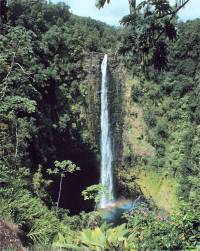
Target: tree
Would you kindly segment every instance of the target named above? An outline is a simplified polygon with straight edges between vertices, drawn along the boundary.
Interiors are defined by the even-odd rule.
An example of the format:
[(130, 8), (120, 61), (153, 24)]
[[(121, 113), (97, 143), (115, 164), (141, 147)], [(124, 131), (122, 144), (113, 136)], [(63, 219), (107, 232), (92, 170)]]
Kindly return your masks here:
[(62, 161), (55, 161), (54, 163), (54, 167), (50, 169), (47, 170), (49, 174), (52, 174), (60, 177), (59, 187), (59, 191), (58, 195), (56, 211), (58, 210), (58, 208), (60, 200), (62, 190), (62, 186), (63, 178), (65, 178), (68, 172), (69, 173), (75, 173), (73, 172), (77, 171), (81, 169), (78, 167), (69, 160), (66, 160)]
[(130, 14), (133, 14), (131, 15), (135, 14), (136, 4), (136, 0), (128, 0), (129, 2), (130, 10)]
[(43, 176), (42, 170), (42, 166), (40, 165), (39, 164), (38, 169), (34, 174), (32, 180), (33, 185), (33, 189), (38, 198), (44, 199), (47, 195), (46, 189), (52, 182), (52, 180), (46, 180)]
[(108, 191), (107, 191), (106, 187), (101, 184), (97, 184), (87, 187), (83, 192), (82, 190), (82, 195), (84, 198), (84, 200), (94, 200), (95, 204), (95, 208), (97, 208), (97, 206), (99, 203), (103, 194), (108, 194)]
[[(168, 15), (175, 14), (189, 2), (191, 0), (176, 0), (175, 3), (175, 9), (174, 9), (171, 7), (169, 2), (171, 1), (167, 0), (151, 0), (143, 1), (138, 5), (137, 6), (136, 0), (128, 0), (130, 8), (130, 15), (135, 14), (136, 14), (137, 8), (141, 5), (143, 8), (144, 6), (146, 10), (150, 10), (150, 7), (154, 6), (157, 8), (153, 11), (156, 12), (158, 11), (160, 15), (161, 13), (160, 18), (164, 17)], [(110, 4), (110, 0), (97, 0), (96, 4), (98, 8), (102, 8), (105, 4), (106, 3)], [(168, 9), (168, 12), (164, 12), (167, 10)], [(170, 7), (170, 11), (168, 8)], [(144, 12), (143, 14), (145, 14)]]
[[(143, 70), (147, 75), (147, 66), (153, 65), (155, 69), (160, 70), (164, 69), (167, 64), (167, 40), (172, 40), (176, 39), (176, 21), (175, 23), (176, 14), (191, 0), (176, 0), (175, 5), (170, 4), (170, 0), (159, 0), (143, 1), (137, 5), (136, 0), (129, 0), (130, 14), (124, 17), (120, 22), (124, 25), (129, 27), (128, 32), (119, 51), (123, 54), (128, 53), (133, 55), (136, 53), (139, 55), (140, 61)], [(97, 7), (102, 8), (105, 4), (110, 2), (110, 0), (101, 0), (97, 2)]]

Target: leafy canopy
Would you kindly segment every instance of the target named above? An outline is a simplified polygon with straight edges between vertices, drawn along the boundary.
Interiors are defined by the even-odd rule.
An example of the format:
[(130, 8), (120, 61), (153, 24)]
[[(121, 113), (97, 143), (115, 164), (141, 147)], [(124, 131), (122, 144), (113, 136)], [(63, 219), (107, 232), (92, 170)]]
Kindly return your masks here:
[[(160, 70), (164, 69), (167, 65), (167, 39), (172, 40), (176, 39), (177, 34), (175, 22), (176, 15), (180, 9), (182, 9), (190, 0), (177, 0), (174, 5), (170, 4), (170, 0), (155, 0), (143, 1), (137, 4), (137, 0), (129, 0), (130, 10), (130, 14), (124, 17), (121, 21), (122, 24), (128, 27), (127, 32), (125, 36), (123, 44), (119, 51), (123, 54), (128, 54), (134, 58), (134, 54), (140, 55), (139, 56), (140, 63), (143, 70), (147, 75), (147, 66), (153, 65), (155, 69)], [(96, 2), (97, 6), (100, 8), (104, 6), (105, 4), (111, 2), (108, 0), (101, 0)]]

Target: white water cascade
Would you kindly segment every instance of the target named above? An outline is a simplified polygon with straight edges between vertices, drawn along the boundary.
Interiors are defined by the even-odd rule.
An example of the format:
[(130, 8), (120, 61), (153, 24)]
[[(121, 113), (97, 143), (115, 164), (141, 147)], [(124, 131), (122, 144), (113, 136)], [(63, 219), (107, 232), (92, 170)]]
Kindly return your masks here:
[(113, 184), (112, 163), (113, 157), (112, 150), (111, 137), (109, 121), (108, 102), (108, 91), (107, 70), (107, 55), (105, 55), (101, 66), (102, 79), (101, 88), (101, 183), (106, 189), (108, 191), (101, 196), (100, 204), (100, 208), (104, 208), (113, 199)]

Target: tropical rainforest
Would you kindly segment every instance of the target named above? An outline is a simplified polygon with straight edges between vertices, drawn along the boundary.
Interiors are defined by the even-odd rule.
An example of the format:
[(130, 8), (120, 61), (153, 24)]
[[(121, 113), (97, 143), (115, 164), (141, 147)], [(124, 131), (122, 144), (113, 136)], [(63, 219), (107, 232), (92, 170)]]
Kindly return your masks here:
[[(200, 246), (200, 182), (200, 19), (183, 22), (178, 21), (176, 13), (190, 1), (177, 1), (174, 7), (167, 0), (143, 1), (139, 4), (130, 0), (130, 14), (123, 18), (120, 27), (112, 27), (104, 23), (88, 18), (76, 16), (70, 12), (70, 7), (63, 3), (54, 3), (44, 0), (11, 0), (0, 2), (0, 250), (92, 250), (96, 251), (171, 250), (198, 250)], [(106, 213), (98, 208), (99, 198), (103, 189), (100, 183), (100, 167), (99, 112), (99, 83), (101, 79), (100, 64), (105, 53), (116, 62), (109, 66), (112, 75), (112, 68), (117, 67), (119, 75), (125, 75), (123, 88), (117, 99), (117, 107), (121, 106), (121, 115), (116, 117), (120, 122), (121, 128), (118, 133), (121, 141), (120, 147), (115, 147), (121, 157), (115, 160), (114, 171), (117, 197), (134, 202), (134, 206), (131, 210), (123, 212), (117, 221), (108, 221), (104, 218)], [(97, 1), (97, 7), (102, 8), (106, 1)], [(112, 87), (120, 84), (113, 79)], [(112, 120), (112, 126), (117, 124)]]

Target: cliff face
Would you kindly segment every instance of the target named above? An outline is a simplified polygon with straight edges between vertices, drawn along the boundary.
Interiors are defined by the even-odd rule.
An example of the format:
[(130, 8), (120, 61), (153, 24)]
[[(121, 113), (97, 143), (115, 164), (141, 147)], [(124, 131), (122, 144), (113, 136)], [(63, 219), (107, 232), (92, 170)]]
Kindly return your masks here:
[[(159, 173), (155, 170), (148, 170), (144, 168), (144, 163), (155, 156), (155, 149), (148, 143), (147, 136), (148, 129), (143, 117), (143, 109), (139, 104), (132, 101), (132, 93), (139, 83), (139, 79), (133, 77), (128, 74), (123, 64), (122, 58), (112, 55), (108, 55), (108, 74), (109, 88), (108, 93), (109, 97), (110, 123), (112, 134), (112, 141), (114, 158), (113, 162), (115, 189), (117, 197), (123, 196), (135, 199), (137, 196), (142, 194), (146, 197), (153, 198), (154, 202), (160, 207), (170, 212), (177, 203), (176, 193), (177, 189), (177, 184), (176, 180), (169, 176), (164, 172)], [(86, 120), (89, 141), (96, 153), (98, 165), (98, 169), (100, 169), (100, 112), (101, 104), (100, 100), (101, 82), (101, 64), (104, 54), (91, 54), (85, 58), (84, 65), (86, 76), (84, 83), (87, 93), (85, 96), (85, 110), (87, 121)]]
[(101, 78), (101, 62), (103, 58), (103, 54), (97, 53), (92, 53), (86, 55), (83, 61), (83, 67), (85, 74), (85, 79), (82, 84), (84, 90), (84, 94), (82, 94), (84, 97), (85, 103), (83, 107), (86, 119), (86, 126), (88, 134), (87, 137), (88, 142), (96, 153), (99, 160), (100, 147), (99, 149), (100, 143), (100, 108), (101, 110), (100, 104), (101, 106), (100, 100)]
[(109, 79), (109, 97), (110, 105), (109, 103), (110, 115), (110, 120), (112, 135), (113, 151), (114, 159), (113, 164), (115, 173), (116, 175), (117, 170), (120, 166), (122, 161), (123, 149), (123, 140), (122, 136), (123, 136), (124, 113), (123, 109), (124, 105), (124, 95), (126, 80), (126, 72), (121, 58), (119, 57), (111, 57), (109, 63), (108, 73)]
[[(129, 77), (123, 64), (122, 58), (115, 55), (108, 55), (108, 74), (109, 88), (108, 93), (109, 97), (110, 123), (112, 135), (113, 156), (114, 156), (113, 164), (114, 174), (114, 179), (117, 189), (116, 193), (119, 194), (125, 193), (128, 197), (133, 196), (129, 190), (133, 191), (133, 185), (130, 190), (126, 188), (127, 183), (124, 179), (122, 173), (126, 168), (126, 166), (130, 165), (134, 155), (149, 155), (149, 149), (146, 149), (147, 144), (141, 144), (146, 140), (140, 140), (137, 138), (142, 138), (145, 128), (141, 121), (142, 112), (140, 108), (131, 105), (131, 90), (133, 82)], [(101, 64), (104, 54), (93, 53), (86, 56), (83, 63), (86, 76), (83, 85), (86, 88), (85, 103), (86, 124), (89, 135), (88, 140), (95, 151), (100, 167), (100, 111), (101, 103), (100, 99), (101, 83)], [(139, 190), (136, 187), (135, 190)]]
[[(125, 189), (121, 179), (120, 170), (124, 170), (125, 166), (129, 163), (131, 157), (134, 150), (133, 143), (136, 143), (132, 139), (135, 134), (133, 133), (135, 120), (131, 117), (133, 112), (131, 109), (131, 86), (130, 81), (123, 63), (122, 58), (114, 55), (108, 55), (108, 75), (109, 87), (108, 91), (109, 99), (109, 105), (110, 123), (112, 135), (113, 156), (114, 156), (113, 164), (115, 184), (118, 188), (116, 192), (120, 194)], [(94, 151), (95, 150), (99, 165), (100, 167), (100, 135), (101, 131), (100, 126), (100, 116), (101, 102), (100, 98), (101, 86), (101, 64), (104, 54), (92, 53), (84, 57), (83, 66), (86, 76), (84, 81), (82, 84), (85, 89), (85, 104), (84, 108), (86, 119), (86, 124), (88, 135), (87, 139)], [(135, 129), (139, 135), (140, 134), (140, 130)], [(140, 147), (138, 143), (136, 147)], [(131, 196), (129, 192), (127, 196)]]
[[(124, 189), (122, 184), (120, 180), (120, 170), (124, 170), (124, 165), (126, 158), (126, 152), (124, 152), (127, 144), (125, 134), (127, 126), (130, 127), (131, 125), (127, 124), (127, 116), (129, 116), (129, 100), (127, 100), (127, 91), (130, 95), (130, 89), (128, 85), (129, 84), (127, 74), (121, 57), (114, 55), (108, 55), (108, 78), (109, 86), (108, 90), (109, 100), (109, 105), (110, 123), (112, 135), (113, 157), (114, 181), (117, 187), (116, 192), (117, 194), (121, 194)], [(86, 76), (85, 80), (83, 84), (87, 90), (85, 97), (85, 106), (86, 122), (87, 130), (89, 134), (88, 140), (95, 150), (99, 165), (100, 167), (100, 135), (101, 131), (100, 126), (100, 113), (101, 103), (100, 99), (101, 83), (101, 64), (104, 54), (92, 53), (94, 54), (87, 55), (83, 63)]]
[(178, 208), (179, 203), (178, 202), (177, 192), (179, 188), (179, 181), (177, 178), (170, 176), (167, 170), (163, 169), (157, 170), (159, 169), (148, 168), (148, 162), (155, 158), (156, 158), (156, 152), (153, 146), (147, 140), (148, 128), (145, 122), (143, 108), (140, 104), (133, 102), (132, 94), (134, 90), (138, 85), (140, 80), (127, 74), (124, 80), (122, 104), (123, 116), (121, 134), (122, 144), (121, 149), (121, 157), (116, 170), (116, 179), (118, 183), (119, 194), (121, 194), (129, 198), (134, 198), (140, 194), (144, 195), (145, 197), (153, 200), (156, 205), (169, 213), (173, 212), (174, 208)]
[[(86, 124), (87, 130), (89, 134), (88, 140), (95, 150), (99, 160), (100, 160), (100, 136), (101, 130), (100, 126), (101, 92), (101, 64), (104, 55), (100, 53), (91, 53), (84, 59), (83, 66), (86, 76), (84, 81), (82, 84), (86, 90), (85, 93), (85, 103), (84, 108), (86, 116)], [(114, 168), (116, 169), (119, 165), (122, 159), (123, 145), (122, 137), (123, 121), (123, 99), (125, 87), (125, 81), (126, 75), (121, 58), (113, 55), (108, 55), (108, 74), (109, 88), (108, 92), (109, 98), (109, 105), (110, 123), (112, 134), (112, 141), (114, 157)]]

